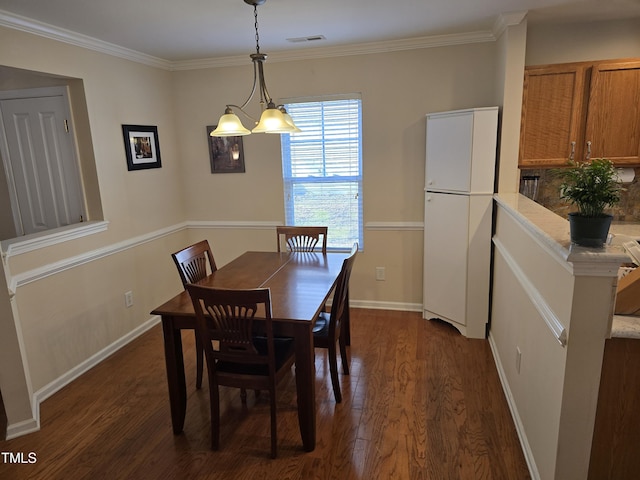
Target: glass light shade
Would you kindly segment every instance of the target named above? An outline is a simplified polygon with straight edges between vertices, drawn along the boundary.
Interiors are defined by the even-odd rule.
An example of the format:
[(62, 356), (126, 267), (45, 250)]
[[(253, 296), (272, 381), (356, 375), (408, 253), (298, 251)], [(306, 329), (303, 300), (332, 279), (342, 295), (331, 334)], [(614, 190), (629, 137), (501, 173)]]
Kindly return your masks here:
[(293, 133), (296, 127), (293, 125), (288, 123), (281, 111), (276, 108), (266, 108), (262, 114), (259, 123), (252, 131), (252, 133)]
[(285, 111), (283, 114), (286, 122), (294, 128), (294, 130), (290, 133), (297, 133), (302, 131), (294, 124), (292, 117), (287, 113)]
[(232, 112), (221, 115), (217, 128), (210, 133), (211, 136), (217, 136), (221, 137), (230, 136), (243, 136), (251, 134), (251, 132), (243, 126), (238, 116)]

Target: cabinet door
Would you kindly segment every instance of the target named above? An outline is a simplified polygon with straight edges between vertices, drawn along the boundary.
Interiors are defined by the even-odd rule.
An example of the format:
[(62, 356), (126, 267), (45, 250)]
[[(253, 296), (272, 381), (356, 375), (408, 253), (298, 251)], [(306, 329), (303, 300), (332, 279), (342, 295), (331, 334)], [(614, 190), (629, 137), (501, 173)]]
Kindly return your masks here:
[(633, 62), (606, 62), (597, 64), (593, 67), (586, 127), (585, 142), (590, 142), (591, 158), (606, 158), (618, 165), (640, 165), (640, 61)]
[(431, 190), (462, 192), (469, 192), (471, 187), (471, 165), (474, 115), (470, 111), (441, 114), (435, 114), (427, 116), (426, 147), (426, 189)]
[(436, 193), (427, 193), (425, 197), (424, 256), (424, 309), (435, 314), (445, 320), (452, 320), (462, 325), (466, 325), (468, 243), (469, 235), (469, 196), (463, 195)]
[(581, 158), (582, 137), (584, 126), (584, 107), (586, 99), (586, 86), (587, 66), (583, 64), (566, 64), (527, 69), (524, 78), (523, 100), (519, 156), (519, 166), (531, 168), (546, 166), (564, 166), (573, 153), (576, 159)]

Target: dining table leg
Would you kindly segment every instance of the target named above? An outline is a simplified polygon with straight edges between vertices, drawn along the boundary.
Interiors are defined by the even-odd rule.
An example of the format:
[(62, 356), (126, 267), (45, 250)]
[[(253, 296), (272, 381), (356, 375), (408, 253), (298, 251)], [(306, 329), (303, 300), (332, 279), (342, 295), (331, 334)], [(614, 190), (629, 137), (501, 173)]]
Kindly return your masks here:
[(181, 330), (174, 328), (173, 316), (162, 316), (162, 322), (164, 341), (164, 346), (167, 376), (172, 424), (174, 434), (180, 434), (183, 430), (186, 412), (187, 395), (182, 344)]
[(308, 452), (315, 450), (316, 436), (316, 416), (315, 393), (315, 359), (314, 355), (312, 325), (309, 321), (309, 324), (299, 324), (295, 325), (295, 349), (296, 359), (295, 368), (298, 408), (298, 417), (300, 430), (304, 449)]

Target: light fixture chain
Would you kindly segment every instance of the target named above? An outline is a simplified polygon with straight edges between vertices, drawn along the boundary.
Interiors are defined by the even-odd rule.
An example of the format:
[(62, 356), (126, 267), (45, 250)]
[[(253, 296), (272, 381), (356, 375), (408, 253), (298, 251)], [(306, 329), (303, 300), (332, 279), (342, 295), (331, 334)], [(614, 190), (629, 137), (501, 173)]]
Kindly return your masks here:
[[(264, 76), (263, 65), (268, 55), (260, 53), (259, 38), (259, 30), (257, 6), (264, 4), (266, 0), (244, 0), (246, 4), (254, 5), (254, 18), (256, 49), (256, 53), (250, 55), (253, 64), (254, 76), (252, 90), (246, 101), (240, 106), (232, 104), (227, 104), (225, 112), (219, 120), (217, 128), (211, 132), (211, 136), (221, 137), (245, 135), (253, 133), (288, 133), (301, 131), (295, 125), (283, 106), (276, 106), (268, 93)], [(239, 118), (233, 113), (232, 106), (253, 120), (256, 120), (244, 110), (255, 94), (257, 89), (260, 93), (260, 102), (262, 113), (254, 128), (250, 131), (245, 128)]]
[(260, 54), (259, 37), (258, 22), (257, 5), (254, 5), (254, 16), (255, 20), (254, 24), (255, 28), (256, 49), (256, 53)]

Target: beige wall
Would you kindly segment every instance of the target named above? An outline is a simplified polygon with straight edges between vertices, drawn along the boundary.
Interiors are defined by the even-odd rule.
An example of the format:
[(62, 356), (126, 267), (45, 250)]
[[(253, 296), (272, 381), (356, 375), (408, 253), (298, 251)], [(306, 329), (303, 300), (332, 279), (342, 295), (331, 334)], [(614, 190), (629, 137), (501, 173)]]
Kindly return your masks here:
[[(92, 144), (99, 191), (104, 218), (109, 222), (107, 231), (3, 259), (3, 276), (16, 295), (10, 300), (5, 294), (1, 298), (3, 312), (8, 311), (13, 315), (0, 315), (0, 331), (13, 334), (0, 336), (0, 351), (12, 357), (0, 363), (0, 386), (8, 416), (10, 433), (18, 433), (37, 426), (36, 407), (25, 418), (24, 406), (31, 406), (31, 393), (41, 400), (75, 374), (90, 358), (149, 321), (151, 308), (179, 290), (180, 284), (168, 254), (187, 242), (186, 232), (156, 237), (149, 243), (140, 244), (146, 235), (183, 222), (185, 217), (181, 185), (181, 167), (171, 92), (172, 80), (170, 72), (5, 28), (0, 28), (0, 65), (79, 79), (83, 82), (86, 99), (86, 115), (91, 128), (91, 138), (78, 140), (85, 152)], [(121, 124), (158, 125), (163, 168), (149, 171), (127, 172)], [(133, 289), (135, 305), (129, 309), (124, 308), (124, 293)], [(17, 88), (21, 83), (3, 75), (3, 85)], [(27, 369), (22, 378), (15, 378), (22, 364)], [(72, 260), (83, 256), (77, 265)], [(59, 272), (58, 264), (65, 264)]]
[(577, 23), (571, 23), (544, 25), (530, 23), (527, 38), (526, 65), (535, 65), (636, 57), (640, 57), (640, 18), (626, 20), (605, 22), (596, 22), (583, 24)]
[[(495, 72), (497, 63), (495, 42), (470, 45), (416, 50), (401, 52), (288, 62), (266, 63), (265, 70), (270, 93), (275, 96), (300, 97), (356, 92), (361, 94), (363, 109), (363, 170), (364, 248), (353, 271), (352, 297), (355, 301), (385, 304), (395, 303), (405, 308), (422, 309), (422, 231), (407, 225), (423, 222), (425, 114), (429, 112), (492, 105), (496, 97)], [(177, 130), (182, 142), (181, 159), (183, 163), (187, 215), (189, 220), (206, 221), (284, 222), (282, 173), (279, 136), (253, 135), (244, 138), (246, 174), (210, 175), (205, 126), (215, 124), (227, 103), (242, 103), (251, 89), (251, 66), (248, 60), (246, 66), (174, 72)], [(214, 245), (215, 250), (229, 252), (224, 261), (236, 256), (247, 246), (245, 230), (224, 233), (229, 245)], [(256, 236), (250, 248), (271, 249), (275, 247), (275, 235)], [(386, 266), (386, 282), (375, 282), (375, 266)], [(394, 223), (390, 231), (376, 228), (382, 223)], [(256, 113), (257, 101), (247, 107)]]
[(497, 179), (497, 191), (504, 193), (518, 192), (519, 172), (517, 168), (517, 163), (519, 148), (519, 136), (521, 112), (521, 101), (523, 88), (524, 58), (527, 39), (527, 19), (506, 29), (499, 41), (501, 52), (500, 58), (502, 62), (499, 71), (501, 75), (499, 92), (503, 95), (501, 102), (502, 108), (499, 143), (499, 159)]
[[(28, 421), (32, 416), (32, 387), (26, 357), (22, 343), (21, 325), (14, 317), (7, 284), (3, 274), (0, 278), (0, 386), (8, 424)], [(0, 438), (3, 437), (4, 432), (0, 432)]]

